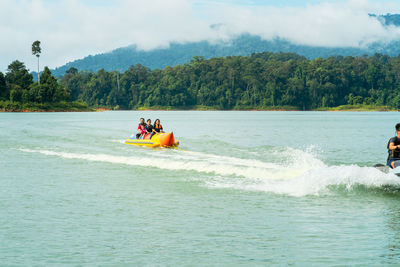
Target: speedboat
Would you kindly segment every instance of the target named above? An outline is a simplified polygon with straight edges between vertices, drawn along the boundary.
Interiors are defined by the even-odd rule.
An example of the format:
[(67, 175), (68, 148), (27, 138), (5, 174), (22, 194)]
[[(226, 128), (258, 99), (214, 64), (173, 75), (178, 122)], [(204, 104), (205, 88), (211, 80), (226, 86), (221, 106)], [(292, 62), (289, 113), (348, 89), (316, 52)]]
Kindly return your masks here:
[(125, 140), (125, 144), (132, 145), (142, 146), (153, 147), (169, 147), (173, 148), (178, 146), (179, 145), (179, 141), (174, 138), (174, 136), (173, 132), (169, 132), (165, 133), (157, 133), (153, 135), (150, 140), (150, 133), (146, 134), (139, 139), (137, 139), (133, 136)]

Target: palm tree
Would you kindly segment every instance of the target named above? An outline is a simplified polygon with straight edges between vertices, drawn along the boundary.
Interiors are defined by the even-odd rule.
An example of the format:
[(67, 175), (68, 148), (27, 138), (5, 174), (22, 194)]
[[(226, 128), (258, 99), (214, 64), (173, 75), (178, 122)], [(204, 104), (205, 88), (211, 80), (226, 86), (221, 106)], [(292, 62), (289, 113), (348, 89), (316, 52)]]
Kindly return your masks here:
[(37, 73), (38, 77), (38, 83), (40, 86), (40, 82), (39, 67), (39, 58), (41, 53), (41, 49), (40, 44), (41, 42), (37, 40), (38, 41), (33, 42), (32, 45), (32, 54), (36, 56), (38, 60), (38, 69)]

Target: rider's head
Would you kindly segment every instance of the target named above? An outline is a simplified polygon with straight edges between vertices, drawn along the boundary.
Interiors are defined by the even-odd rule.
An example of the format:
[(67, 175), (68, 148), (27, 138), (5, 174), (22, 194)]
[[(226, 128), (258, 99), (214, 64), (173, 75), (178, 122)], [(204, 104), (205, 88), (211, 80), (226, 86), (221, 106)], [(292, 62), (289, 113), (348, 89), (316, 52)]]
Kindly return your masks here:
[(400, 123), (397, 123), (395, 127), (396, 131), (400, 132)]
[(148, 119), (147, 122), (148, 125), (152, 124), (151, 123), (151, 119)]
[(140, 123), (143, 124), (144, 124), (145, 119), (144, 118), (140, 118)]

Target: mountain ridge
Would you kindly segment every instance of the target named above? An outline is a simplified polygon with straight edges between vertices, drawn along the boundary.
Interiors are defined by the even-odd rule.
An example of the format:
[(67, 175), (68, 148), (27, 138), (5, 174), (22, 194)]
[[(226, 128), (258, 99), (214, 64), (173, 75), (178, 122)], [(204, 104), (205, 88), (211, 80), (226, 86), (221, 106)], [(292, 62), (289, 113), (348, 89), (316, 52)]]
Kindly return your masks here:
[[(147, 51), (138, 50), (135, 45), (118, 48), (110, 52), (94, 55), (90, 55), (84, 58), (73, 61), (52, 70), (53, 74), (58, 77), (63, 76), (68, 69), (73, 67), (81, 71), (88, 71), (95, 72), (101, 69), (109, 71), (115, 70), (120, 71), (125, 71), (132, 65), (141, 64), (151, 69), (164, 68), (168, 66), (180, 65), (188, 62), (195, 56), (200, 56), (206, 59), (215, 57), (238, 56), (246, 56), (254, 53), (267, 52), (286, 52), (296, 53), (304, 56), (309, 59), (320, 57), (325, 58), (332, 56), (355, 56), (372, 55), (376, 53), (386, 54), (392, 56), (396, 56), (400, 54), (400, 40), (393, 41), (389, 43), (381, 42), (373, 43), (364, 48), (344, 47), (331, 47), (311, 46), (295, 44), (283, 39), (277, 38), (270, 40), (264, 40), (259, 36), (247, 34), (242, 34), (228, 41), (223, 41), (212, 43), (205, 41), (186, 43), (172, 43), (166, 48), (160, 48)], [(391, 14), (381, 15), (369, 14), (369, 16), (377, 18), (384, 26), (400, 26), (400, 14)]]

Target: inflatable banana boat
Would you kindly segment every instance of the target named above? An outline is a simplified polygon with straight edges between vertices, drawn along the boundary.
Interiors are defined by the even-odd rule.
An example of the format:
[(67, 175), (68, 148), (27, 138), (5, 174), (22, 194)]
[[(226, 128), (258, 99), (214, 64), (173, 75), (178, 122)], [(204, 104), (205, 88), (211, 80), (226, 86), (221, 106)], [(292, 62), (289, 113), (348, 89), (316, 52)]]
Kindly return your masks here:
[(152, 147), (176, 147), (179, 145), (179, 141), (177, 141), (174, 137), (174, 136), (173, 132), (168, 132), (166, 133), (159, 133), (155, 134), (150, 138), (150, 134), (146, 134), (140, 139), (135, 139), (135, 137), (134, 136), (130, 138), (126, 139), (125, 144)]

